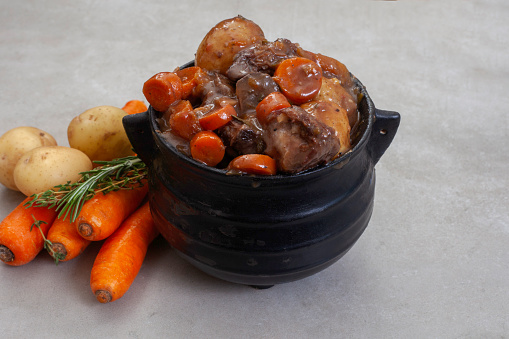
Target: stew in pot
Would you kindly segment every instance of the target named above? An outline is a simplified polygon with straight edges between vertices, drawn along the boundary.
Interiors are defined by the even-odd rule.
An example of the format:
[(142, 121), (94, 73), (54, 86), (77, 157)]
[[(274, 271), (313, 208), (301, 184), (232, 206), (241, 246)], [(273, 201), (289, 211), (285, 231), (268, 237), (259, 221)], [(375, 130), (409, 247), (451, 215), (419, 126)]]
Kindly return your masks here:
[(238, 16), (220, 22), (205, 36), (196, 53), (195, 66), (156, 74), (144, 83), (143, 92), (147, 100), (158, 114), (157, 121), (161, 134), (185, 154), (209, 166), (225, 169), (228, 174), (255, 174), (260, 175), (293, 174), (323, 165), (346, 153), (352, 148), (351, 136), (358, 122), (358, 90), (354, 84), (353, 77), (342, 63), (330, 57), (308, 51), (287, 39), (267, 41), (260, 27), (250, 20)]

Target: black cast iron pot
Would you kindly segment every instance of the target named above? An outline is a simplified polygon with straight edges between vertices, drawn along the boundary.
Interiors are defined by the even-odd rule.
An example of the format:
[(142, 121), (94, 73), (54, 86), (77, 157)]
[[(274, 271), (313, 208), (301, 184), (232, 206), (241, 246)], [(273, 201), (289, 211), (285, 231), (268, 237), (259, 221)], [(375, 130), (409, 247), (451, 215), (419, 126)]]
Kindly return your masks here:
[(365, 88), (358, 81), (363, 97), (359, 105), (361, 119), (353, 150), (325, 166), (294, 175), (260, 176), (238, 176), (226, 175), (224, 170), (208, 167), (184, 155), (157, 133), (156, 111), (149, 107), (147, 112), (126, 116), (123, 122), (128, 136), (136, 152), (149, 167), (149, 200), (154, 220), (163, 237), (186, 259), (201, 270), (213, 276), (232, 282), (260, 287), (266, 287), (307, 277), (333, 264), (351, 248), (365, 230), (373, 210), (375, 183), (375, 165), (388, 147), (396, 133), (400, 120), (399, 113), (376, 109)]

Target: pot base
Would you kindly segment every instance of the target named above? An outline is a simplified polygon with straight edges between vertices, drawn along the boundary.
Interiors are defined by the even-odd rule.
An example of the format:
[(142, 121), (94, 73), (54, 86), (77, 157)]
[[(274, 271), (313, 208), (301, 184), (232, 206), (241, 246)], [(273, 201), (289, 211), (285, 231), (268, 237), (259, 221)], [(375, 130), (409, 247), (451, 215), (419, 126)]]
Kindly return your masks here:
[(283, 274), (259, 275), (240, 274), (238, 273), (221, 270), (207, 265), (176, 250), (176, 253), (191, 264), (203, 272), (209, 275), (222, 280), (243, 285), (247, 285), (256, 289), (268, 289), (278, 284), (287, 283), (303, 279), (313, 275), (327, 268), (335, 263), (345, 255), (351, 247), (336, 257), (329, 260), (319, 265), (310, 268), (292, 272), (286, 272)]

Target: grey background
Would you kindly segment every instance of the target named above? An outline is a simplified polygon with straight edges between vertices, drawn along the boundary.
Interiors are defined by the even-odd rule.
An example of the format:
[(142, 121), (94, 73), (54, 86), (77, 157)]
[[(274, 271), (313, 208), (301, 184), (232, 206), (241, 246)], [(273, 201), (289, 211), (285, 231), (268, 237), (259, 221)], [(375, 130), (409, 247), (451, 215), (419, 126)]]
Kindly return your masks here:
[[(504, 0), (450, 1), (196, 1), (0, 1), (0, 134), (20, 125), (36, 126), (54, 135), (60, 145), (67, 145), (66, 128), (71, 119), (85, 110), (98, 105), (121, 106), (130, 99), (143, 99), (141, 84), (156, 72), (170, 70), (192, 59), (197, 46), (208, 30), (220, 20), (240, 14), (259, 23), (270, 40), (285, 36), (307, 49), (338, 58), (365, 84), (377, 107), (401, 112), (402, 120), (396, 139), (377, 165), (376, 207), (369, 226), (352, 250), (333, 266), (309, 278), (261, 291), (216, 280), (192, 268), (160, 239), (153, 244), (133, 286), (122, 299), (106, 305), (97, 303), (89, 288), (89, 273), (100, 244), (93, 244), (80, 258), (55, 266), (47, 255), (39, 255), (34, 262), (22, 267), (0, 266), (0, 328), (3, 338), (96, 337), (135, 338), (407, 338), (509, 338), (509, 218), (508, 213), (509, 107), (509, 2)], [(21, 194), (0, 187), (0, 219), (5, 217), (22, 199)]]

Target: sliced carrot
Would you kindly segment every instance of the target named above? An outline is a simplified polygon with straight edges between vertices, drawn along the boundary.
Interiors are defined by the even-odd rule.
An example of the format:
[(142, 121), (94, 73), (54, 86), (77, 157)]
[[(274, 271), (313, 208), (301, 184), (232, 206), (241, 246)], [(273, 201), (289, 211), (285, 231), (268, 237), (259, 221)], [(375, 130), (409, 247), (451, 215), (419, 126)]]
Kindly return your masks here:
[[(0, 260), (9, 265), (14, 266), (18, 266), (26, 264), (34, 259), (43, 248), (44, 244), (44, 238), (58, 213), (53, 209), (49, 209), (46, 207), (27, 207), (23, 205), (33, 198), (28, 197), (9, 214), (4, 219), (0, 224)], [(38, 227), (33, 226), (37, 220)]]
[(273, 111), (288, 107), (292, 106), (291, 105), (285, 96), (280, 92), (273, 92), (266, 96), (256, 107), (256, 114), (257, 118), (262, 125), (266, 123), (266, 119), (269, 114)]
[(127, 113), (130, 114), (135, 114), (144, 112), (148, 109), (144, 102), (139, 100), (131, 100), (126, 103), (122, 109)]
[(236, 116), (237, 114), (234, 107), (230, 104), (226, 104), (226, 105), (207, 114), (199, 119), (199, 123), (204, 130), (208, 130), (210, 131), (215, 130), (223, 126), (232, 120), (232, 116)]
[(316, 63), (320, 66), (323, 71), (329, 72), (335, 75), (340, 81), (342, 86), (349, 88), (352, 86), (352, 78), (347, 68), (344, 64), (333, 58), (317, 53), (315, 55), (316, 59)]
[(182, 100), (175, 103), (175, 105), (170, 107), (171, 113), (170, 117), (169, 122), (170, 127), (173, 133), (187, 140), (191, 140), (194, 135), (202, 130), (198, 118), (193, 110), (192, 106), (188, 100)]
[(161, 72), (156, 74), (144, 83), (143, 92), (150, 105), (157, 111), (165, 112), (172, 103), (182, 98), (182, 82), (176, 74), (171, 72)]
[(242, 155), (235, 158), (230, 162), (228, 166), (228, 170), (232, 170), (237, 171), (248, 174), (269, 175), (275, 175), (277, 171), (276, 162), (274, 159), (269, 156), (261, 154), (245, 154), (247, 155)]
[(193, 108), (189, 100), (178, 100), (171, 105), (169, 109), (171, 114), (172, 114), (183, 111), (189, 111), (193, 110)]
[(149, 245), (155, 238), (159, 234), (154, 224), (151, 214), (148, 202), (144, 204), (125, 220), (122, 224), (102, 245), (92, 267), (90, 283), (93, 292), (99, 302), (106, 303), (114, 301), (122, 297), (127, 291), (138, 274), (144, 260)]
[(216, 166), (223, 158), (225, 154), (225, 147), (222, 141), (218, 135), (213, 132), (209, 131), (203, 131), (196, 134), (193, 138), (190, 143), (190, 149), (193, 159), (197, 160), (204, 163), (209, 166)]
[(67, 218), (57, 218), (51, 226), (47, 235), (47, 239), (51, 244), (47, 249), (50, 255), (57, 261), (67, 261), (76, 257), (84, 251), (91, 242), (91, 241), (84, 238), (78, 233), (73, 223)]
[(187, 99), (192, 93), (193, 89), (197, 86), (198, 82), (197, 83), (197, 78), (201, 72), (203, 72), (201, 68), (197, 66), (192, 66), (194, 67), (190, 67), (177, 70), (176, 73), (182, 81), (182, 98)]
[(320, 67), (314, 62), (312, 60), (301, 57), (296, 57), (292, 58), (286, 59), (279, 64), (274, 74), (274, 79), (279, 86), (284, 95), (292, 102), (296, 104), (301, 104), (311, 100), (317, 95), (321, 87), (322, 71)]
[(142, 186), (129, 189), (122, 189), (110, 192), (106, 194), (98, 193), (84, 203), (80, 213), (74, 222), (74, 224), (79, 234), (87, 240), (95, 241), (102, 240), (111, 235), (132, 212), (138, 208), (148, 191), (148, 186), (146, 183)]

